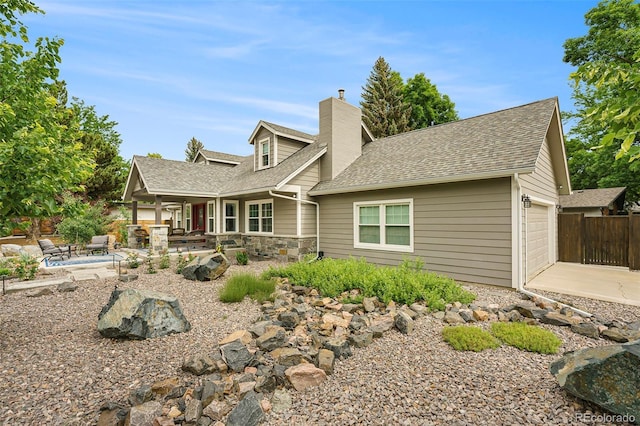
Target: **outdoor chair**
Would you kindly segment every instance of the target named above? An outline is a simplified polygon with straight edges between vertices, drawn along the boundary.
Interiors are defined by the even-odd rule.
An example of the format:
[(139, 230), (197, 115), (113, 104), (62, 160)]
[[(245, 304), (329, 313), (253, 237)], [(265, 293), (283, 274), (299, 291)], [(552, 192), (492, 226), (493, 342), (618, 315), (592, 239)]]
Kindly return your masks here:
[(60, 257), (62, 261), (66, 255), (69, 259), (71, 256), (71, 246), (67, 245), (56, 245), (49, 239), (42, 239), (37, 241), (42, 251), (45, 258)]
[(101, 235), (97, 236), (93, 236), (90, 243), (86, 245), (87, 256), (89, 253), (94, 254), (97, 252), (105, 253), (108, 254), (108, 245), (109, 239), (108, 235)]
[(145, 247), (145, 245), (149, 243), (149, 235), (148, 233), (145, 229), (142, 228), (134, 230), (134, 236), (135, 234), (137, 244), (141, 247)]

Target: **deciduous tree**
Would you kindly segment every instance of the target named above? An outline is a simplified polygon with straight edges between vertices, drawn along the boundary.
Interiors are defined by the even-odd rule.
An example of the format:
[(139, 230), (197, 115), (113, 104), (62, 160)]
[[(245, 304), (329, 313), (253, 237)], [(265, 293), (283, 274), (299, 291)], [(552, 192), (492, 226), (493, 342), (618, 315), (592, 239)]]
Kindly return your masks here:
[(11, 0), (0, 3), (0, 77), (2, 81), (0, 85), (0, 227), (4, 235), (14, 227), (13, 218), (31, 218), (33, 236), (39, 236), (39, 220), (55, 215), (60, 210), (55, 198), (65, 190), (76, 190), (90, 175), (93, 163), (78, 140), (79, 127), (70, 109), (61, 107), (57, 101), (54, 83), (58, 77), (59, 50), (63, 43), (60, 39), (39, 38), (31, 47), (26, 27), (18, 18), (24, 13), (43, 13), (33, 2), (25, 0)]
[(455, 108), (455, 104), (450, 100), (449, 96), (440, 94), (436, 87), (430, 80), (425, 77), (424, 73), (420, 73), (408, 79), (403, 91), (403, 101), (411, 106), (410, 128), (415, 129), (424, 128), (429, 126), (458, 120), (459, 118)]

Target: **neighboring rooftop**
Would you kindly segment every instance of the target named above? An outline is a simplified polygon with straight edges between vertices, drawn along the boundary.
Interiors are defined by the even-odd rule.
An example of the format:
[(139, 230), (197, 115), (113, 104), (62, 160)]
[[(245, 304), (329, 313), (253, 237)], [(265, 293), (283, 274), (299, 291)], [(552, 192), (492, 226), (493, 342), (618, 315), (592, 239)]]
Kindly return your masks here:
[(597, 208), (608, 207), (622, 196), (624, 202), (624, 195), (627, 187), (615, 187), (613, 188), (590, 189), (574, 190), (571, 195), (564, 195), (560, 196), (560, 205), (564, 208)]

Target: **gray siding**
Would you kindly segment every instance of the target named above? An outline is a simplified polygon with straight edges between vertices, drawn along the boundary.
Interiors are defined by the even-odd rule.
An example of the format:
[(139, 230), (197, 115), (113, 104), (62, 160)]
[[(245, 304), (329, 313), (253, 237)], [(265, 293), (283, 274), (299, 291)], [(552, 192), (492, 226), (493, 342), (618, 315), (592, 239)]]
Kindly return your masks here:
[(274, 206), (274, 235), (282, 235), (293, 236), (297, 235), (297, 211), (296, 202), (280, 198), (273, 198)]
[(552, 167), (550, 151), (547, 138), (545, 140), (540, 151), (534, 172), (530, 174), (521, 175), (520, 179), (523, 193), (538, 197), (552, 202), (557, 203), (559, 199), (556, 180)]
[(277, 139), (277, 162), (278, 164), (302, 148), (307, 145), (307, 144), (279, 136)]
[[(371, 262), (388, 265), (397, 265), (406, 257), (423, 259), (428, 270), (448, 275), (458, 280), (506, 286), (511, 286), (511, 225), (510, 202), (510, 178), (473, 182), (446, 184), (381, 191), (370, 191), (352, 194), (330, 195), (318, 197), (321, 205), (320, 216), (321, 241), (320, 248), (326, 256), (339, 258), (364, 257)], [(412, 198), (414, 205), (414, 253), (408, 253), (358, 249), (354, 249), (353, 232), (353, 203), (357, 201), (371, 201)]]
[(266, 129), (262, 128), (257, 134), (252, 142), (254, 145), (254, 170), (259, 170), (260, 168), (261, 155), (260, 148), (260, 141), (266, 138), (270, 139), (270, 160), (273, 165), (274, 158), (274, 135)]

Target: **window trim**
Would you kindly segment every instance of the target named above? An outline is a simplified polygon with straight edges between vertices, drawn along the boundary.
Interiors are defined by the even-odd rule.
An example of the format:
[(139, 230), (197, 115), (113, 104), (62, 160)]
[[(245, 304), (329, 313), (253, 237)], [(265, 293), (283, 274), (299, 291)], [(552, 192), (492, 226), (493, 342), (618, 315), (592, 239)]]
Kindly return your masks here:
[[(258, 141), (258, 170), (265, 169), (271, 167), (272, 163), (271, 144), (271, 139), (268, 137)], [(267, 146), (267, 163), (265, 166), (263, 163), (263, 145)]]
[[(353, 204), (353, 234), (354, 248), (373, 250), (380, 250), (402, 252), (408, 252), (413, 253), (414, 249), (414, 233), (415, 231), (413, 217), (413, 198), (403, 199), (382, 200), (355, 202)], [(384, 231), (386, 226), (386, 211), (385, 207), (391, 205), (409, 205), (409, 245), (386, 244), (385, 239), (386, 235)], [(359, 241), (360, 219), (359, 208), (367, 206), (378, 206), (380, 209), (380, 239), (381, 243), (363, 243)]]
[[(205, 229), (207, 233), (216, 233), (216, 203), (215, 199), (210, 201), (207, 201)], [(213, 220), (213, 224), (209, 223)]]
[(192, 204), (190, 203), (186, 203), (184, 207), (183, 222), (184, 220), (185, 227), (185, 231), (189, 233), (192, 229)]
[[(224, 200), (223, 203), (223, 233), (239, 233), (239, 202), (236, 200)], [(226, 206), (229, 204), (234, 205), (236, 214), (235, 216), (226, 216)], [(227, 229), (227, 218), (231, 218), (235, 219), (235, 223), (236, 229), (232, 230)]]
[[(274, 203), (273, 199), (251, 200), (245, 202), (245, 233), (255, 235), (273, 235), (274, 233), (275, 211), (275, 207)], [(271, 204), (272, 207), (271, 212), (271, 232), (262, 232), (262, 220), (263, 219), (262, 212), (262, 204)], [(251, 205), (258, 205), (258, 223), (259, 231), (250, 231), (249, 222), (250, 219), (249, 214), (249, 210)]]

